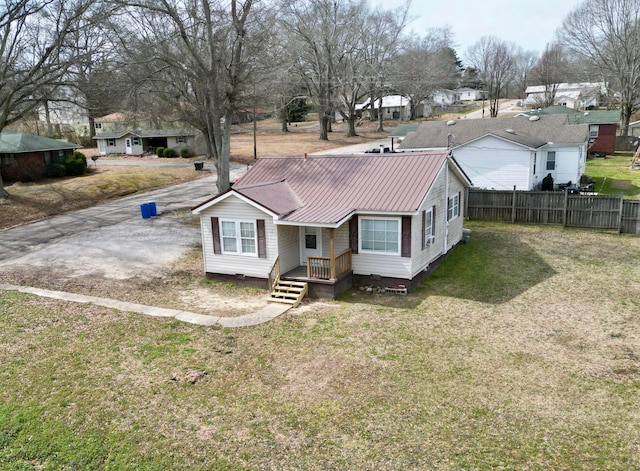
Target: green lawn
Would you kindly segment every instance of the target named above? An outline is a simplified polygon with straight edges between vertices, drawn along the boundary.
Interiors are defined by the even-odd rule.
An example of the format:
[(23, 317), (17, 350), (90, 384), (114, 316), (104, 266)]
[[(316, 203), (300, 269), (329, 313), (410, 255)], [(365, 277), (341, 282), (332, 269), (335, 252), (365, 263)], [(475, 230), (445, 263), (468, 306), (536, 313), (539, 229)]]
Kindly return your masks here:
[(586, 170), (586, 174), (595, 180), (594, 190), (601, 194), (623, 194), (626, 199), (640, 199), (640, 167), (630, 170), (630, 164), (634, 153), (628, 152), (618, 152), (605, 158), (592, 159), (587, 162)]
[(190, 469), (211, 470), (457, 470), (522, 469), (621, 470), (640, 469), (640, 239), (595, 232), (471, 222), (471, 242), (459, 246), (419, 291), (402, 297), (353, 291), (334, 302), (308, 302), (266, 325), (237, 330), (215, 329), (9, 292), (0, 292), (0, 470)]

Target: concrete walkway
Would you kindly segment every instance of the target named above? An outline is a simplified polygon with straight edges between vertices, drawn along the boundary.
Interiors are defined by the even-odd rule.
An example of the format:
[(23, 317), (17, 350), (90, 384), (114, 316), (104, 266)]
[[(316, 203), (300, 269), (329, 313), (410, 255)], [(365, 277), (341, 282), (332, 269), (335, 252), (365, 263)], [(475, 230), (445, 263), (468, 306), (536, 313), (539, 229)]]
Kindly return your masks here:
[(23, 286), (0, 284), (0, 289), (10, 291), (16, 291), (44, 297), (81, 303), (88, 303), (127, 312), (133, 312), (155, 317), (171, 317), (181, 321), (193, 324), (207, 326), (217, 325), (230, 328), (247, 327), (261, 324), (269, 321), (288, 311), (291, 306), (280, 304), (269, 304), (260, 310), (253, 313), (235, 317), (210, 316), (181, 310), (162, 308), (98, 297), (70, 293)]

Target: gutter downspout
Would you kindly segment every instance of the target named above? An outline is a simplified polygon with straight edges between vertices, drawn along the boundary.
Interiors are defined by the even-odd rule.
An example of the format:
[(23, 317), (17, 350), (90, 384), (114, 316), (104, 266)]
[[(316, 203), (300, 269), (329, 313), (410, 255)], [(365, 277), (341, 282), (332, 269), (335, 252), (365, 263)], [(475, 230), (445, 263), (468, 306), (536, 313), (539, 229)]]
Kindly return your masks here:
[(450, 158), (452, 151), (449, 149), (447, 157), (445, 161), (445, 207), (443, 212), (444, 218), (444, 236), (443, 241), (444, 245), (443, 250), (443, 254), (446, 254), (448, 249), (448, 245), (449, 223), (448, 219), (449, 199), (449, 164)]

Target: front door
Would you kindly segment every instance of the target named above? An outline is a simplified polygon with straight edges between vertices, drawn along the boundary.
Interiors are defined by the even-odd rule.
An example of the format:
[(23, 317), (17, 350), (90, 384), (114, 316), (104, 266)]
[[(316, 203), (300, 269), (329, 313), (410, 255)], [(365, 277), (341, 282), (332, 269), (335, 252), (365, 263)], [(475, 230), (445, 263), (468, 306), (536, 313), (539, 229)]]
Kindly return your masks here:
[(322, 256), (321, 228), (313, 227), (300, 227), (300, 245), (301, 265), (307, 265), (307, 257), (312, 256)]
[(131, 138), (127, 138), (125, 141), (126, 150), (126, 154), (132, 154), (133, 152), (132, 146), (132, 142)]

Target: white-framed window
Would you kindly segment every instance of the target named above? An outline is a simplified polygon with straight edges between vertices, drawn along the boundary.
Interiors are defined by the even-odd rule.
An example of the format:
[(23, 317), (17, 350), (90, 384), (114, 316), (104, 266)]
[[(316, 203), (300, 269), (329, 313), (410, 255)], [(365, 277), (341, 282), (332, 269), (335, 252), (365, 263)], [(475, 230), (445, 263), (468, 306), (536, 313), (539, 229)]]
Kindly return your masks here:
[(176, 143), (179, 144), (187, 144), (187, 137), (185, 136), (177, 136), (176, 139)]
[(227, 220), (220, 220), (220, 234), (222, 253), (227, 254), (250, 255), (257, 256), (257, 234), (255, 221)]
[(556, 152), (554, 151), (548, 151), (547, 153), (546, 168), (547, 171), (552, 171), (556, 169)]
[(450, 221), (458, 217), (459, 215), (459, 203), (460, 197), (459, 193), (448, 199), (447, 216), (447, 220)]
[(365, 217), (360, 217), (359, 250), (362, 253), (381, 253), (393, 255), (400, 255), (401, 241), (400, 218), (385, 218), (381, 217), (377, 218)]
[(594, 138), (598, 137), (599, 131), (599, 126), (597, 125), (590, 125), (589, 130), (589, 136), (592, 138)]
[(435, 241), (435, 220), (433, 212), (433, 208), (429, 208), (429, 209), (425, 211), (424, 224), (425, 246), (432, 245)]
[(138, 137), (132, 137), (132, 145), (137, 146), (141, 145), (140, 144), (140, 138)]
[(108, 138), (110, 139), (106, 139), (106, 145), (109, 147), (115, 147), (116, 145), (116, 139), (112, 138)]
[(94, 128), (97, 129), (102, 129), (102, 123), (94, 123)]

